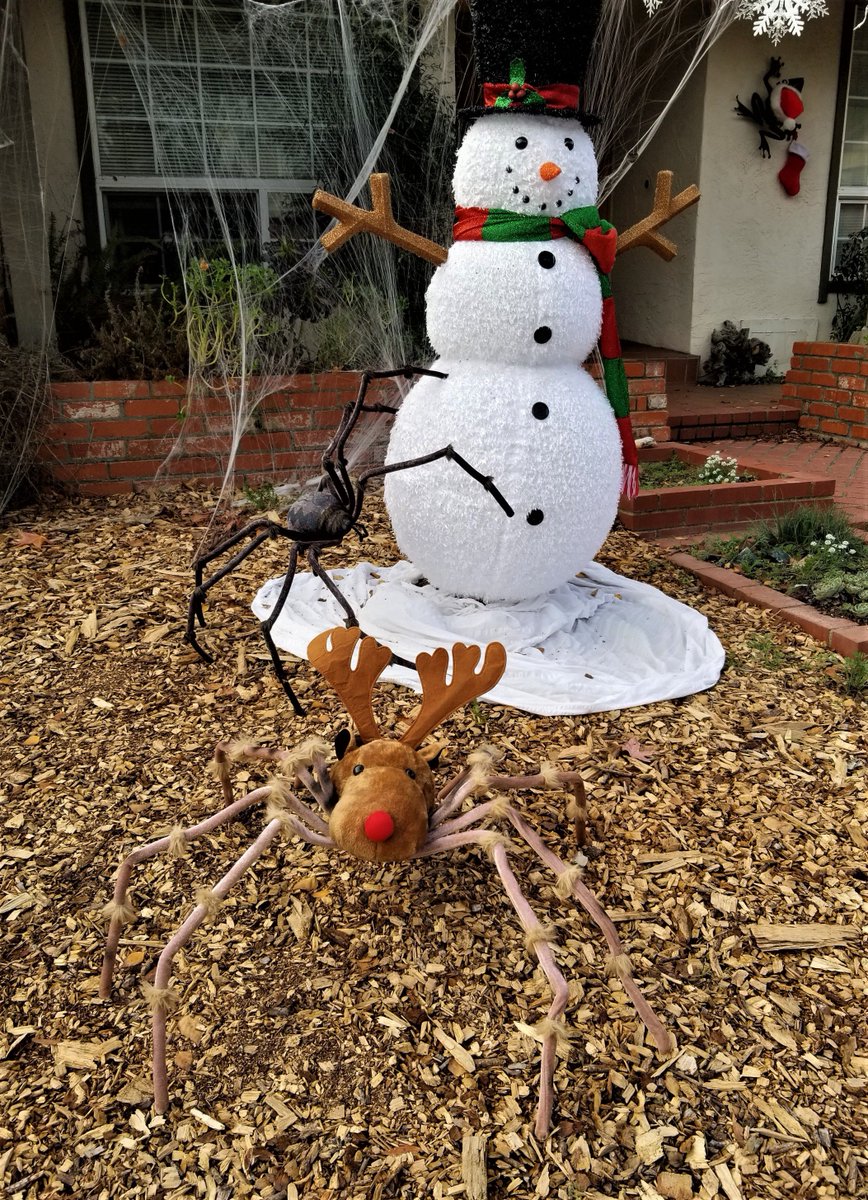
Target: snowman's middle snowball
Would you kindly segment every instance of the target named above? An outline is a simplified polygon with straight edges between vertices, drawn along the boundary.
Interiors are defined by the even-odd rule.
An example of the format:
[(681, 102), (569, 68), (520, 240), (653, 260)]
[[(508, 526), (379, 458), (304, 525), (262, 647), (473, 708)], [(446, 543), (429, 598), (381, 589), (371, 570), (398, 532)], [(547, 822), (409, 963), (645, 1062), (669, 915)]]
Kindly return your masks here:
[(450, 444), (479, 472), (490, 477), (516, 513), (509, 519), (485, 489), (453, 462), (442, 461), (386, 476), (385, 501), (400, 550), (434, 585), (448, 593), (487, 601), (530, 599), (566, 582), (594, 558), (615, 520), (621, 480), (620, 441), (611, 408), (600, 388), (585, 371), (574, 366), (499, 368), (496, 363), (437, 360), (433, 368), (448, 373), (448, 379), (423, 378), (410, 390), (395, 420), (386, 461), (392, 463), (424, 455)]

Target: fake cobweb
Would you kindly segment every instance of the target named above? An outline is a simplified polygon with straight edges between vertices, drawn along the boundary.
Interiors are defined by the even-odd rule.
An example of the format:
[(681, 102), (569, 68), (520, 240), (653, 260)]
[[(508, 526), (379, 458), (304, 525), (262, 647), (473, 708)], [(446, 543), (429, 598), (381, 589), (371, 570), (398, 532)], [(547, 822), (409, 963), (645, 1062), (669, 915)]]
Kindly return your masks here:
[[(9, 0), (0, 19), (0, 173), (4, 218), (0, 266), (37, 300), (18, 322), (44, 371), (55, 327), (70, 316), (57, 285), (74, 263), (92, 274), (105, 266), (94, 243), (126, 252), (135, 267), (124, 285), (136, 304), (174, 313), (173, 332), (183, 339), (189, 385), (180, 414), (185, 420), (173, 454), (219, 454), (231, 482), (242, 435), (253, 430), (265, 446), (271, 438), (262, 403), (300, 369), (379, 368), (431, 361), (424, 335), (423, 298), (431, 268), (368, 236), (356, 237), (328, 260), (316, 242), (328, 223), (310, 209), (314, 186), (369, 206), (367, 179), (373, 169), (393, 174), (393, 207), (399, 220), (434, 241), (449, 241), (457, 101), (476, 102), (472, 68), (465, 54), (467, 14), (451, 0), (146, 0), (85, 0), (65, 8), (86, 76), (89, 108), (79, 184), (62, 204), (47, 183), (55, 164), (38, 161), (22, 33), (28, 0)], [(734, 0), (691, 6), (667, 0), (607, 0), (586, 88), (589, 106), (604, 116), (595, 136), (601, 167), (601, 201), (629, 170), (709, 47), (745, 8), (763, 8), (773, 37), (777, 19), (819, 15), (820, 2), (750, 5)], [(97, 176), (97, 208), (85, 247), (77, 217), (91, 171)], [(385, 426), (375, 421), (353, 450), (356, 455), (381, 453)]]

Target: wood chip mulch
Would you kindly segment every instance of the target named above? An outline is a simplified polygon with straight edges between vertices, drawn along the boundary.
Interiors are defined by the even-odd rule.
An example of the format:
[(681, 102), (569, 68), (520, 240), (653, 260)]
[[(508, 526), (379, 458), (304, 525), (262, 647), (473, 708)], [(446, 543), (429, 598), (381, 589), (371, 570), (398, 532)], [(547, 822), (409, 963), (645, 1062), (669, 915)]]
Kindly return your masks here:
[[(767, 613), (706, 592), (655, 549), (623, 531), (612, 534), (600, 559), (621, 573), (650, 582), (705, 613), (727, 648), (727, 667), (716, 689), (681, 700), (578, 718), (541, 718), (482, 703), (453, 716), (441, 731), (449, 743), (442, 780), (482, 741), (501, 747), (514, 774), (549, 760), (581, 772), (589, 788), (592, 847), (586, 877), (616, 920), (640, 985), (679, 1043), (668, 1062), (654, 1054), (617, 979), (607, 978), (603, 941), (578, 909), (558, 900), (534, 860), (520, 855), (517, 869), (540, 918), (555, 925), (558, 962), (572, 985), (567, 1017), (575, 1035), (556, 1072), (555, 1131), (544, 1146), (533, 1140), (539, 1045), (522, 1031), (545, 1015), (550, 996), (487, 859), (473, 848), (416, 864), (377, 868), (291, 841), (277, 844), (175, 961), (179, 1006), (169, 1022), (172, 1109), (162, 1118), (150, 1111), (150, 1020), (141, 985), (200, 887), (214, 882), (262, 828), (261, 810), (197, 843), (186, 858), (149, 862), (133, 879), (138, 919), (124, 930), (113, 998), (101, 1003), (96, 992), (111, 879), (123, 853), (219, 807), (218, 786), (204, 771), (216, 740), (239, 736), (288, 746), (315, 732), (330, 739), (344, 724), (338, 701), (305, 663), (296, 672), (308, 716), (295, 719), (273, 676), (248, 602), (259, 583), (283, 570), (285, 546), (266, 546), (214, 591), (205, 638), (218, 660), (206, 668), (181, 641), (193, 552), (205, 535), (213, 495), (187, 490), (106, 501), (70, 501), (13, 514), (0, 538), (5, 581), (0, 601), (0, 773), (5, 793), (0, 823), (0, 1190), (9, 1200), (198, 1197), (214, 1200), (373, 1197), (743, 1198), (852, 1197), (868, 1195), (868, 956), (863, 930), (868, 902), (868, 745), (865, 704), (841, 690), (835, 657)], [(562, 797), (540, 791), (518, 797), (533, 824), (567, 858), (572, 853)], [(396, 557), (381, 507), (373, 502), (362, 546), (352, 537), (325, 565)], [(398, 686), (380, 685), (377, 711), (384, 726), (406, 715), (417, 699)]]

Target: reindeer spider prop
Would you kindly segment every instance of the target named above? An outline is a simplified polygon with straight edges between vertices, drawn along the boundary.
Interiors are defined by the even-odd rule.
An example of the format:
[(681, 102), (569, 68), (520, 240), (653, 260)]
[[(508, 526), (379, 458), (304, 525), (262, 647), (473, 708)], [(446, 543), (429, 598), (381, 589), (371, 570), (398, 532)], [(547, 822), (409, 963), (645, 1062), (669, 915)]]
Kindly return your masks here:
[[(478, 803), (461, 812), (465, 802), (479, 792), (505, 792), (550, 786), (571, 791), (569, 810), (579, 840), (584, 841), (585, 796), (581, 776), (545, 765), (539, 775), (505, 776), (489, 773), (495, 757), (491, 750), (469, 756), (469, 766), (436, 793), (430, 764), (437, 751), (419, 749), (425, 737), (453, 711), (494, 686), (504, 670), (507, 655), (499, 643), (488, 645), (479, 671), (480, 648), (458, 644), (452, 647), (452, 678), (447, 682), (448, 653), (444, 648), (417, 656), (416, 664), (423, 690), (420, 712), (399, 739), (382, 737), (371, 707), (371, 690), (391, 656), (389, 650), (354, 629), (335, 628), (314, 639), (308, 650), (310, 660), (337, 691), (358, 731), (354, 738), (346, 729), (336, 739), (337, 762), (326, 768), (323, 743), (309, 743), (295, 751), (218, 745), (214, 769), (222, 784), (226, 806), (207, 820), (135, 849), (122, 863), (107, 914), (110, 920), (99, 995), (109, 997), (121, 928), (135, 916), (127, 896), (133, 867), (164, 852), (183, 852), (187, 844), (222, 825), (257, 803), (266, 803), (266, 824), (254, 842), (212, 889), (206, 891), (159, 955), (153, 986), (145, 986), (152, 1007), (154, 1104), (159, 1114), (169, 1105), (166, 1054), (167, 1014), (171, 1005), (170, 981), (174, 956), (282, 831), (319, 847), (333, 847), (367, 861), (383, 863), (423, 858), (476, 844), (488, 852), (554, 995), (547, 1015), (536, 1027), (542, 1046), (535, 1134), (543, 1140), (550, 1129), (557, 1044), (567, 1035), (562, 1019), (568, 1000), (568, 986), (557, 966), (548, 935), (524, 895), (509, 862), (510, 842), (486, 825), (493, 821), (508, 821), (526, 846), (552, 871), (559, 898), (575, 898), (602, 932), (610, 954), (610, 963), (661, 1053), (670, 1053), (674, 1043), (639, 990), (612, 921), (582, 879), (581, 866), (566, 863), (548, 847), (504, 795)], [(231, 759), (271, 759), (278, 773), (265, 785), (236, 800), (229, 780)], [(315, 798), (325, 815), (320, 816), (291, 790), (296, 780)]]
[[(300, 557), (306, 558), (310, 568), (345, 611), (348, 628), (359, 624), (351, 606), (319, 562), (319, 553), (326, 548), (337, 546), (359, 523), (368, 483), (375, 478), (446, 459), (465, 471), (484, 488), (510, 519), (515, 513), (490, 478), (481, 474), (449, 445), (429, 454), (389, 465), (369, 468), (352, 481), (346, 454), (347, 443), (363, 413), (396, 413), (398, 408), (380, 403), (365, 403), (371, 380), (422, 375), (445, 378), (441, 372), (415, 367), (404, 367), (395, 371), (364, 372), (356, 398), (346, 406), (337, 430), (322, 457), (322, 474), (316, 485), (303, 493), (288, 509), (285, 527), (265, 517), (253, 520), (194, 562), (195, 584), (189, 603), (185, 639), (205, 663), (213, 663), (213, 657), (197, 640), (196, 623), (205, 628), (204, 603), (208, 592), (265, 542), (278, 537), (290, 541), (289, 562), (277, 600), (261, 628), (276, 675), (298, 716), (305, 713), (291, 686), (271, 632), (287, 601)], [(244, 541), (248, 543), (206, 579), (205, 569), (216, 559)]]

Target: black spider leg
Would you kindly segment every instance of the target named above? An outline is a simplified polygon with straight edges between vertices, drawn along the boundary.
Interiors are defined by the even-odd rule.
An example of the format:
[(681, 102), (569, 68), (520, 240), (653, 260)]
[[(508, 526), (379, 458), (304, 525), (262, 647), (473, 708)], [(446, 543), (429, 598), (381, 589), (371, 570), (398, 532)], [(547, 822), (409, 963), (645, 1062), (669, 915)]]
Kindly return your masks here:
[(317, 551), (321, 548), (321, 544), (315, 547), (307, 547), (307, 557), (312, 573), (316, 575), (338, 602), (346, 615), (346, 628), (359, 627), (359, 623), (351, 606), (327, 572), (320, 564)]
[(396, 407), (379, 403), (368, 405), (365, 401), (370, 384), (373, 380), (402, 377), (408, 379), (415, 375), (423, 375), (443, 379), (447, 377), (445, 373), (419, 367), (406, 366), (395, 370), (363, 372), (356, 398), (346, 406), (335, 434), (323, 454), (322, 461), (323, 472), (329, 477), (336, 489), (339, 497), (348, 512), (354, 511), (355, 497), (345, 454), (346, 444), (363, 412), (396, 414)]
[(359, 475), (354, 520), (360, 514), (367, 482), (373, 478), (424, 465), (443, 459), (454, 462), (479, 483), (496, 501), (510, 519), (515, 512), (494, 484), (492, 476), (485, 476), (470, 465), (450, 444), (439, 450), (419, 457), (388, 465), (369, 469)]
[[(275, 536), (287, 536), (287, 531), (274, 522), (264, 518), (257, 518), (246, 525), (243, 529), (227, 538), (211, 551), (197, 559), (194, 565), (195, 583), (189, 604), (185, 639), (194, 649), (203, 661), (210, 664), (215, 660), (197, 641), (195, 630), (196, 619), (205, 628), (203, 605), (208, 590), (227, 575), (263, 542)], [(257, 533), (252, 541), (203, 583), (204, 568), (211, 562), (253, 533)]]
[(294, 541), (290, 554), (288, 567), (282, 583), (279, 595), (268, 617), (261, 623), (260, 627), (270, 655), (275, 674), (297, 715), (304, 715), (305, 711), (293, 691), (277, 648), (271, 636), (271, 630), (281, 613), (289, 594), (296, 571), (299, 554), (299, 545)]

